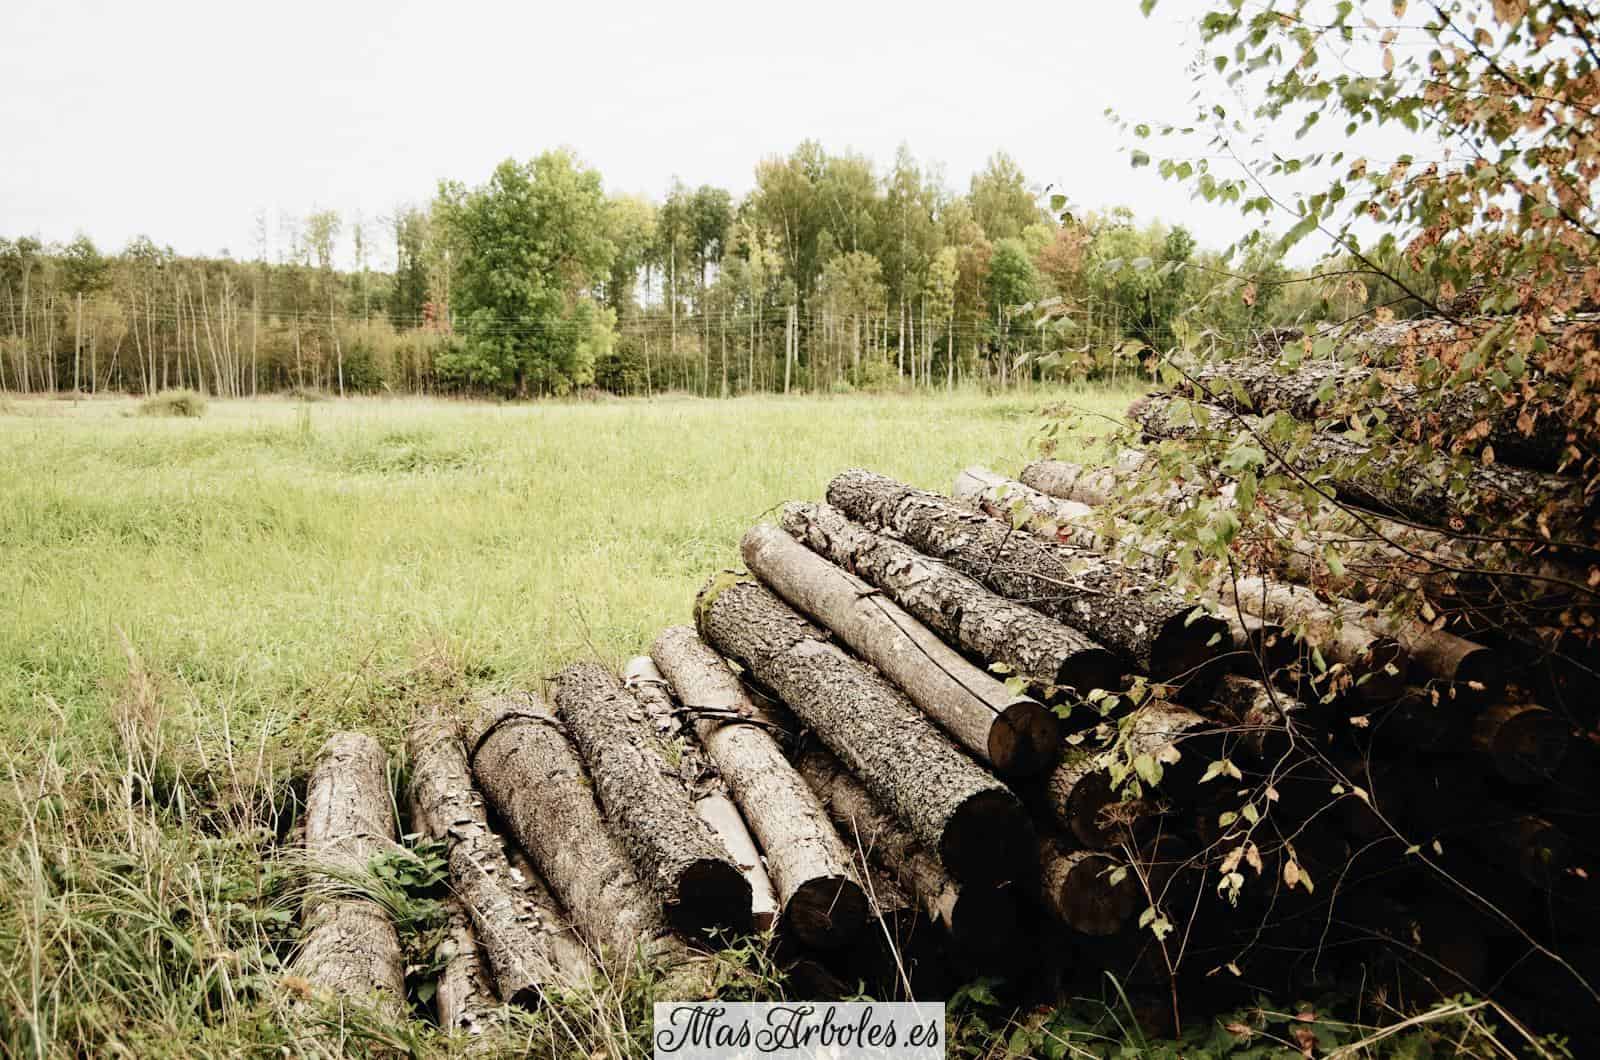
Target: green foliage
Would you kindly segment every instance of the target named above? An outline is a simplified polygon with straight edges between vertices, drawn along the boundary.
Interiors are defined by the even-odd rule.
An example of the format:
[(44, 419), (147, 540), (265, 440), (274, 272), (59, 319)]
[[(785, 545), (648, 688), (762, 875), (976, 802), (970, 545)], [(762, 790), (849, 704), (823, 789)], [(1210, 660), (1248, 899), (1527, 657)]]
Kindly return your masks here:
[(455, 262), (454, 307), (463, 342), (439, 355), (440, 376), (451, 382), (522, 396), (532, 391), (558, 394), (593, 381), (594, 359), (614, 319), (588, 299), (586, 289), (608, 271), (616, 250), (605, 235), (606, 207), (598, 172), (582, 166), (565, 151), (545, 153), (527, 164), (503, 161), (485, 185), (469, 191), (459, 185), (443, 184), (434, 208), (435, 220), (446, 227), (461, 255)]
[(198, 418), (205, 415), (207, 408), (207, 399), (196, 391), (185, 389), (163, 391), (142, 401), (138, 407), (139, 414), (144, 416), (190, 418)]

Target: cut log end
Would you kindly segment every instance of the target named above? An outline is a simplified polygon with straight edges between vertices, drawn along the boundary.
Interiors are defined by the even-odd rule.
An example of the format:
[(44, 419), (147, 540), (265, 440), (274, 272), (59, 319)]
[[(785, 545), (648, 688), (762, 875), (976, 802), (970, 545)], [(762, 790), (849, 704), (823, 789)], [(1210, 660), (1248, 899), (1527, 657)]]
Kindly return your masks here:
[(997, 883), (1024, 878), (1033, 871), (1035, 858), (1033, 830), (1030, 821), (1015, 797), (1004, 791), (989, 789), (974, 794), (960, 805), (952, 815), (941, 839), (939, 853), (942, 863), (957, 879), (972, 884)]
[(1080, 851), (1049, 859), (1041, 881), (1045, 906), (1064, 924), (1083, 934), (1102, 937), (1114, 935), (1126, 927), (1141, 905), (1141, 893), (1131, 873), (1113, 885), (1110, 876), (1118, 862), (1104, 854)]
[(1080, 651), (1063, 658), (1055, 676), (1054, 683), (1058, 686), (1073, 689), (1082, 697), (1094, 689), (1116, 690), (1120, 688), (1125, 671), (1125, 667), (1114, 653), (1105, 649), (1095, 648)]
[[(1224, 620), (1208, 614), (1192, 620), (1185, 614), (1168, 619), (1156, 636), (1151, 649), (1151, 676), (1158, 680), (1177, 684), (1203, 701), (1217, 676), (1208, 664), (1218, 652), (1218, 646), (1230, 643), (1232, 634)], [(1204, 683), (1205, 688), (1193, 687)]]
[(1035, 775), (1053, 764), (1061, 745), (1060, 723), (1053, 711), (1033, 699), (1020, 699), (1005, 708), (990, 729), (988, 736), (988, 757), (997, 770), (1009, 776), (1023, 777)]
[(949, 925), (951, 940), (960, 951), (977, 956), (1009, 956), (1014, 952), (1020, 932), (1019, 909), (1011, 888), (967, 887), (962, 889), (951, 911)]
[(1470, 702), (1482, 702), (1499, 696), (1505, 691), (1506, 675), (1501, 653), (1481, 645), (1475, 645), (1458, 659), (1451, 683), (1458, 699), (1465, 698)]
[(859, 884), (847, 876), (809, 878), (797, 888), (784, 910), (784, 925), (798, 941), (813, 949), (833, 949), (848, 944), (857, 937), (867, 917), (869, 908), (866, 896)]
[(1408, 655), (1401, 642), (1386, 635), (1375, 639), (1370, 645), (1362, 675), (1365, 679), (1358, 686), (1358, 695), (1367, 702), (1388, 702), (1400, 696), (1406, 688), (1406, 671)]
[(1489, 758), (1502, 778), (1513, 784), (1536, 784), (1549, 780), (1559, 768), (1569, 749), (1570, 733), (1568, 723), (1552, 712), (1533, 704), (1509, 704), (1488, 709), (1478, 718), (1474, 727), (1474, 741)]
[(666, 903), (665, 910), (669, 924), (679, 932), (695, 938), (703, 938), (707, 931), (741, 934), (751, 931), (752, 890), (749, 882), (734, 864), (722, 859), (700, 858), (690, 863), (678, 877), (678, 893), (683, 896), (679, 901)]

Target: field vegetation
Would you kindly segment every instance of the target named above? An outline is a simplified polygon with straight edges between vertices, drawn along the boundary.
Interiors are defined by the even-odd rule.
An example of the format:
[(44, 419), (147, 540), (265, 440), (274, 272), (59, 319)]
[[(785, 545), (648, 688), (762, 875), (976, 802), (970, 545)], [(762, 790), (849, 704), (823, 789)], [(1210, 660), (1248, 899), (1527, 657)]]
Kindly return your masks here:
[[(1062, 396), (1108, 414), (1126, 404), (1131, 390), (1066, 395), (621, 401), (505, 406), (437, 401), (213, 401), (203, 418), (142, 416), (136, 399), (12, 400), (0, 408), (0, 582), (11, 588), (0, 632), (0, 950), (0, 1054), (22, 1056), (112, 1054), (114, 1042), (145, 1056), (311, 1047), (282, 1016), (296, 995), (282, 964), (292, 950), (295, 872), (274, 850), (291, 823), (309, 755), (331, 730), (352, 726), (379, 734), (391, 747), (416, 700), (473, 689), (533, 687), (564, 662), (591, 656), (613, 665), (643, 649), (664, 624), (687, 621), (694, 592), (712, 572), (736, 562), (738, 535), (777, 503), (816, 495), (839, 468), (861, 464), (939, 489), (971, 459), (1013, 468), (1031, 449), (1042, 403)], [(551, 1055), (569, 1055), (575, 1038), (623, 1049), (621, 994), (531, 1031)], [(437, 882), (425, 859), (395, 868), (390, 905), (400, 911), (423, 971), (430, 952), (428, 908), (407, 900)], [(315, 1026), (304, 1034), (369, 1034), (393, 1044), (413, 1030)], [(729, 994), (773, 986), (753, 954)]]

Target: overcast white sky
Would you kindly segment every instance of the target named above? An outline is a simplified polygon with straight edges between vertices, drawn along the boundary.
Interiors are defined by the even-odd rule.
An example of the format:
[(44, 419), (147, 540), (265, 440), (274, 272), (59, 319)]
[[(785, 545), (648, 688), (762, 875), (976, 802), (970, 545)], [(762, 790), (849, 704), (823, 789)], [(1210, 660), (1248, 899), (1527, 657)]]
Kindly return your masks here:
[(902, 140), (923, 160), (943, 162), (948, 184), (960, 188), (997, 148), (1016, 156), (1032, 181), (1056, 184), (1085, 208), (1131, 205), (1140, 216), (1185, 222), (1207, 245), (1222, 245), (1238, 233), (1237, 213), (1192, 203), (1185, 189), (1128, 165), (1125, 138), (1102, 114), (1109, 103), (1131, 117), (1187, 120), (1197, 0), (1163, 0), (1152, 20), (1139, 16), (1137, 0), (888, 4), (826, 0), (794, 4), (593, 2), (496, 4), (286, 0), (273, 5), (87, 0), (0, 0), (0, 145), (0, 233), (65, 240), (82, 230), (107, 250), (142, 232), (183, 252), (253, 254), (254, 214), (333, 209), (374, 219), (400, 202), (426, 200), (441, 177), (480, 182), (497, 161), (567, 144), (602, 171), (609, 189), (660, 196), (672, 176), (748, 191), (755, 161), (812, 137), (834, 150), (853, 147), (885, 166)]

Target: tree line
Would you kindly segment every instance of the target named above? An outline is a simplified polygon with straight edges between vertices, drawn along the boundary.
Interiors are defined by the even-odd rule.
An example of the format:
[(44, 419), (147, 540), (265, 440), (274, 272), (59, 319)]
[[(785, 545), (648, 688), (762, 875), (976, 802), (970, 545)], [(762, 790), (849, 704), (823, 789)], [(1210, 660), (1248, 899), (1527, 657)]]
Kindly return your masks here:
[(59, 246), (31, 237), (0, 239), (0, 389), (20, 392), (194, 389), (229, 397), (302, 387), (341, 393), (456, 391), (528, 396), (594, 386), (620, 394), (684, 390), (706, 395), (954, 385), (973, 379), (998, 387), (1134, 373), (1147, 351), (1239, 340), (1280, 322), (1347, 317), (1394, 293), (1336, 279), (1305, 283), (1267, 242), (1238, 259), (1199, 247), (1186, 228), (1139, 220), (1129, 208), (1084, 214), (1043, 196), (1011, 158), (997, 153), (960, 193), (903, 147), (885, 171), (860, 153), (831, 153), (811, 140), (756, 165), (754, 189), (738, 200), (726, 189), (673, 182), (661, 200), (606, 193), (600, 173), (565, 149), (501, 163), (481, 185), (442, 181), (430, 202), (400, 206), (377, 222), (324, 211), (285, 221), (274, 235), (260, 215), (252, 256), (185, 257), (142, 236), (108, 254), (83, 235)]

